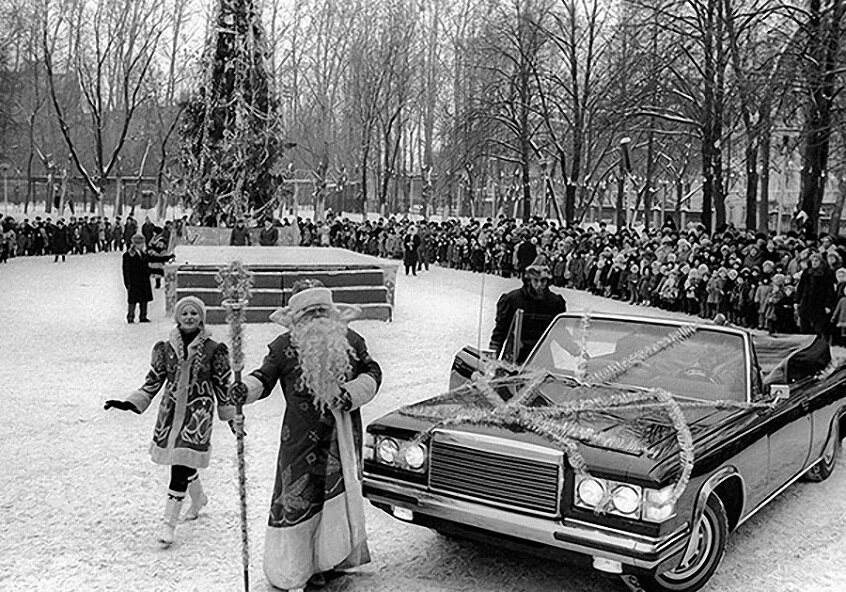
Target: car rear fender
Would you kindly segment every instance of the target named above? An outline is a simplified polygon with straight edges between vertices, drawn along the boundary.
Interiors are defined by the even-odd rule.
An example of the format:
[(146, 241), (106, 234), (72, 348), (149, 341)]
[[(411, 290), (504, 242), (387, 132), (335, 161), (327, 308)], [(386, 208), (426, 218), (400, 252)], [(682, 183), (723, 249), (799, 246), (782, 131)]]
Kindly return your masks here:
[(737, 525), (744, 509), (746, 496), (746, 484), (741, 474), (732, 465), (721, 468), (708, 478), (698, 492), (691, 523), (691, 528), (698, 523), (702, 516), (709, 497), (715, 493), (720, 497), (727, 512), (730, 530), (734, 529)]

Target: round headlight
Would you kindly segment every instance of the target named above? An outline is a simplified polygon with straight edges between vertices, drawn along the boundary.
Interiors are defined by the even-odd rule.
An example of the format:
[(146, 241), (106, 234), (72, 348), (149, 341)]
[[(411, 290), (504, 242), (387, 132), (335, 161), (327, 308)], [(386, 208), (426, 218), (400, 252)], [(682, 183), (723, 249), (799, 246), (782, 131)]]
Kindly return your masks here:
[(631, 487), (625, 485), (621, 485), (614, 490), (612, 497), (612, 503), (615, 509), (624, 514), (633, 514), (638, 510), (640, 502), (640, 496), (638, 492)]
[(579, 484), (577, 490), (578, 495), (581, 501), (587, 506), (594, 507), (598, 505), (604, 496), (605, 489), (602, 483), (595, 479), (591, 478), (585, 478)]
[(391, 438), (383, 438), (379, 440), (377, 448), (377, 456), (379, 461), (389, 464), (393, 464), (396, 462), (399, 450), (399, 446), (395, 440)]
[(422, 467), (425, 461), (426, 453), (425, 448), (419, 444), (412, 445), (405, 448), (403, 456), (405, 462), (411, 469), (418, 469)]

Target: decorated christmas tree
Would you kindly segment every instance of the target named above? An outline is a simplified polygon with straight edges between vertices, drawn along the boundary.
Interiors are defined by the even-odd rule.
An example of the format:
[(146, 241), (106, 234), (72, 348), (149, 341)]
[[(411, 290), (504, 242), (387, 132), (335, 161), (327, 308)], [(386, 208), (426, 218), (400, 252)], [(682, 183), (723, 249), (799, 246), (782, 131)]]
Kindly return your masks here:
[(254, 217), (270, 213), (283, 194), (282, 176), (284, 169), (281, 161), (286, 145), (267, 65), (268, 48), (255, 0), (218, 0), (204, 50), (199, 88), (186, 105), (181, 129), (182, 147), (181, 153), (186, 179), (186, 201), (192, 208), (194, 222), (214, 224), (221, 219), (229, 222), (251, 212)]

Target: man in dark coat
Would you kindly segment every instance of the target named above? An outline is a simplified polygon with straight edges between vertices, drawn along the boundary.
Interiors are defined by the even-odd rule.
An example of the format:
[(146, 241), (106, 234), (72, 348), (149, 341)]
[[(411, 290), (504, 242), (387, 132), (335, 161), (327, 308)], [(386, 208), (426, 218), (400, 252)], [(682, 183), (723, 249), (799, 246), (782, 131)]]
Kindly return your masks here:
[(835, 292), (835, 275), (827, 266), (820, 253), (815, 252), (810, 255), (809, 267), (802, 272), (797, 288), (795, 306), (798, 311), (800, 326), (800, 333), (807, 334), (825, 334), (831, 312), (834, 307), (836, 299)]
[(278, 229), (275, 227), (271, 218), (267, 218), (265, 221), (265, 225), (259, 236), (259, 244), (262, 246), (274, 246), (277, 244), (279, 237)]
[(492, 333), (489, 348), (499, 354), (508, 340), (516, 310), (523, 310), (523, 317), (519, 343), (515, 360), (518, 365), (524, 362), (533, 348), (555, 316), (566, 311), (566, 302), (562, 296), (550, 291), (551, 271), (544, 257), (540, 256), (523, 272), (523, 287), (501, 295), (497, 304), (495, 327)]
[(129, 248), (132, 237), (137, 233), (138, 229), (138, 225), (136, 221), (131, 214), (127, 216), (125, 224), (123, 228), (123, 234), (122, 239), (123, 245)]
[(247, 229), (243, 219), (239, 219), (231, 231), (230, 242), (230, 246), (247, 246), (251, 245), (251, 239), (248, 227)]
[(158, 262), (163, 263), (171, 259), (172, 255), (155, 256), (145, 253), (145, 240), (143, 235), (139, 233), (131, 237), (129, 249), (123, 254), (122, 263), (123, 280), (127, 291), (127, 298), (128, 306), (126, 319), (129, 324), (134, 322), (136, 303), (139, 309), (139, 322), (149, 322), (147, 315), (148, 302), (153, 300), (152, 291), (150, 283), (150, 276), (155, 273), (162, 274), (164, 270), (158, 269), (153, 269), (148, 265), (152, 262)]
[(537, 248), (535, 243), (529, 238), (528, 231), (524, 231), (524, 237), (522, 242), (518, 246), (516, 250), (517, 266), (516, 272), (521, 275), (525, 269), (537, 258)]
[(66, 255), (70, 247), (70, 234), (68, 229), (64, 222), (64, 219), (60, 218), (52, 233), (50, 244), (51, 251), (54, 255), (54, 263), (58, 262), (60, 255), (63, 262), (66, 262)]
[(408, 275), (410, 270), (416, 277), (418, 254), (421, 242), (420, 237), (417, 232), (417, 228), (412, 226), (408, 233), (403, 240), (403, 261), (405, 269), (405, 275)]

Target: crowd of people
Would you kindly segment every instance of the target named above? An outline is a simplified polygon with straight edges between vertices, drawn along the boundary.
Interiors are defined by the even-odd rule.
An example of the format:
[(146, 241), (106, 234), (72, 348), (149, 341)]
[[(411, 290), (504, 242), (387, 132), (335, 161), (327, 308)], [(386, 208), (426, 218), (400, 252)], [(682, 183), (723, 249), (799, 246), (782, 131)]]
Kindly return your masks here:
[(141, 224), (130, 214), (123, 220), (119, 215), (112, 220), (96, 215), (54, 219), (37, 216), (32, 220), (24, 218), (19, 221), (7, 215), (0, 224), (0, 262), (6, 262), (12, 257), (54, 255), (54, 262), (65, 261), (68, 254), (75, 255), (100, 252), (121, 251), (131, 246), (131, 238), (139, 232), (144, 236), (146, 247), (155, 253), (161, 254), (171, 251), (177, 239), (182, 236), (188, 217), (166, 222), (160, 226), (151, 221), (148, 215)]
[[(733, 324), (781, 333), (831, 333), (839, 340), (846, 326), (846, 283), (846, 250), (829, 235), (811, 241), (794, 232), (774, 236), (737, 229), (729, 225), (709, 235), (702, 224), (690, 224), (680, 230), (671, 222), (646, 232), (625, 228), (613, 233), (601, 222), (594, 228), (565, 228), (552, 221), (536, 218), (526, 225), (509, 218), (478, 220), (415, 221), (393, 217), (358, 222), (329, 213), (323, 222), (308, 218), (264, 219), (253, 228), (241, 219), (232, 226), (230, 245), (334, 246), (385, 258), (403, 259), (405, 274), (414, 274), (434, 263), (447, 267), (510, 277), (517, 276), (540, 254), (549, 262), (553, 285), (587, 291), (602, 296), (708, 318), (723, 313)], [(53, 255), (56, 262), (67, 255), (129, 249), (132, 235), (143, 234), (150, 255), (169, 254), (177, 241), (190, 241), (187, 216), (157, 226), (148, 217), (141, 225), (131, 216), (110, 220), (96, 216), (63, 219), (3, 220), (0, 242), (0, 262), (14, 256)]]
[(403, 258), (407, 275), (437, 262), (441, 266), (509, 277), (518, 276), (541, 254), (549, 263), (553, 285), (580, 290), (638, 305), (650, 306), (711, 318), (722, 313), (733, 324), (780, 333), (828, 333), (840, 340), (846, 331), (846, 249), (827, 234), (810, 241), (794, 231), (775, 236), (740, 230), (728, 225), (709, 235), (702, 224), (690, 224), (678, 230), (670, 218), (663, 227), (644, 232), (626, 228), (611, 233), (604, 222), (593, 228), (564, 228), (551, 221), (536, 219), (525, 225), (506, 218), (470, 221), (418, 222), (382, 218), (357, 224), (346, 219), (330, 219), (327, 223), (307, 224), (300, 243), (337, 246), (381, 257)]

